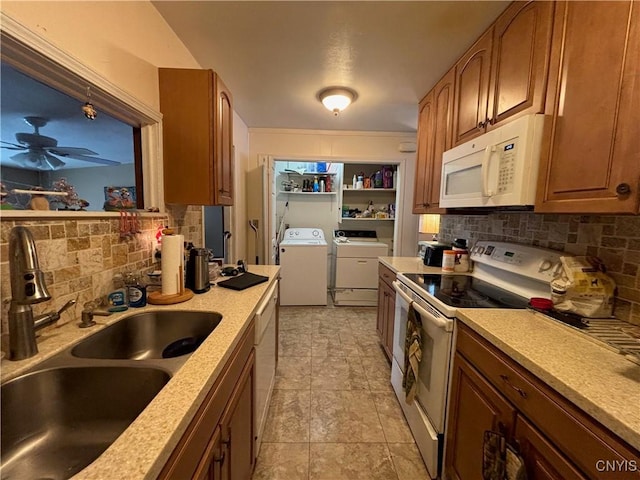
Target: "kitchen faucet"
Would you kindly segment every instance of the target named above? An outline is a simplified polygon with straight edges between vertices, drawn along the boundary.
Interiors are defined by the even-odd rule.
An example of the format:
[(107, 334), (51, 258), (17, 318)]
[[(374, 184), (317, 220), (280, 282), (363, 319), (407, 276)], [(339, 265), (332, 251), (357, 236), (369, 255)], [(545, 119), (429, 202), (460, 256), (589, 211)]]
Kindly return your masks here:
[(44, 276), (39, 266), (35, 244), (32, 234), (26, 227), (16, 226), (11, 230), (9, 240), (9, 254), (11, 289), (12, 297), (9, 312), (9, 360), (22, 360), (33, 356), (38, 353), (35, 335), (36, 331), (57, 321), (65, 310), (76, 304), (76, 300), (70, 300), (58, 311), (49, 312), (34, 318), (31, 305), (43, 302), (51, 299), (44, 280)]

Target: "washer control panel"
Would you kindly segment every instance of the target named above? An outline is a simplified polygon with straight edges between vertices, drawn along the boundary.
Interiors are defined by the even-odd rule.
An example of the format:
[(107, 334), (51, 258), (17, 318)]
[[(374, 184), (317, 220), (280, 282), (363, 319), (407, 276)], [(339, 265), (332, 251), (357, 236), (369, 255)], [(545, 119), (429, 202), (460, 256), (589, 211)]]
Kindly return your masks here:
[(323, 230), (318, 228), (290, 228), (285, 231), (284, 239), (295, 240), (305, 240), (309, 239), (314, 240), (323, 240), (325, 239)]

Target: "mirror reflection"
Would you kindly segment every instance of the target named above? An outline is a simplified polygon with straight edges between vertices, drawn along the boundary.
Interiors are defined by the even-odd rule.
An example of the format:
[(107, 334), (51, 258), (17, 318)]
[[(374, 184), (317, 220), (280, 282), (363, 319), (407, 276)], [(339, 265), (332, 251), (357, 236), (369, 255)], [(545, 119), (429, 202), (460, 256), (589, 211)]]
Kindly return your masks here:
[(89, 85), (84, 99), (74, 98), (31, 78), (5, 62), (1, 62), (0, 141), (0, 173), (2, 209), (68, 210), (106, 211), (134, 208), (144, 205), (136, 190), (136, 150), (139, 151), (139, 130), (101, 111), (99, 105), (94, 105)]

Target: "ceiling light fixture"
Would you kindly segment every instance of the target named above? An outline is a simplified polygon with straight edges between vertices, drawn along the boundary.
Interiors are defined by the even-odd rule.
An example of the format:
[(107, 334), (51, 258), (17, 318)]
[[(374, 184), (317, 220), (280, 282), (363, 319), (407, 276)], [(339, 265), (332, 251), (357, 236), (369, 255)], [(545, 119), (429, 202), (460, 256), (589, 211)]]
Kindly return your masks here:
[(82, 111), (87, 119), (91, 120), (95, 120), (97, 116), (97, 112), (95, 108), (91, 102), (91, 98), (90, 85), (87, 88), (87, 100), (82, 107)]
[(326, 108), (336, 116), (353, 102), (357, 99), (357, 94), (354, 90), (344, 87), (330, 87), (320, 91), (318, 94), (318, 98)]

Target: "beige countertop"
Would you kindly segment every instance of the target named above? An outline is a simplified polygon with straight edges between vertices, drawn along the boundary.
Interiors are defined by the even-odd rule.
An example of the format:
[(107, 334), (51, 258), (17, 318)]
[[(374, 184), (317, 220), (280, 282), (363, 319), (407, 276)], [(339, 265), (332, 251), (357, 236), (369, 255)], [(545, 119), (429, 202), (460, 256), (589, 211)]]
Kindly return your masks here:
[[(458, 318), (529, 371), (637, 449), (640, 449), (640, 366), (634, 363), (575, 329), (564, 325), (544, 315), (526, 310), (480, 309), (458, 309)], [(380, 262), (399, 273), (439, 273), (440, 269), (424, 266), (419, 258), (411, 257), (380, 257)]]
[(379, 257), (380, 262), (393, 270), (397, 273), (412, 273), (435, 274), (442, 273), (442, 269), (439, 267), (429, 267), (424, 265), (422, 258), (418, 257)]
[(46, 329), (38, 340), (39, 354), (31, 359), (14, 362), (3, 359), (1, 365), (2, 381), (15, 377), (101, 328), (133, 313), (164, 309), (210, 311), (215, 311), (223, 314), (223, 320), (214, 331), (191, 356), (141, 414), (101, 456), (73, 478), (79, 480), (116, 478), (121, 479), (155, 479), (160, 472), (232, 352), (256, 311), (263, 297), (278, 276), (279, 266), (255, 266), (251, 265), (250, 272), (269, 277), (269, 281), (242, 291), (213, 287), (209, 292), (195, 296), (187, 302), (165, 306), (151, 305), (106, 317), (94, 317), (99, 324), (98, 328), (80, 329), (75, 321), (55, 329)]
[(479, 309), (459, 309), (458, 314), (459, 319), (547, 384), (640, 451), (640, 366), (634, 363), (587, 336), (544, 315), (525, 310)]

